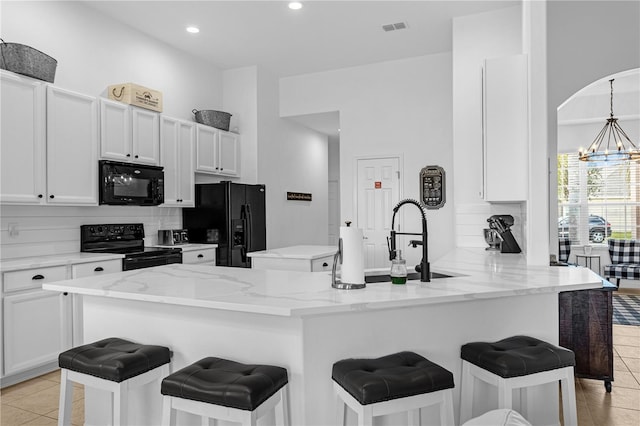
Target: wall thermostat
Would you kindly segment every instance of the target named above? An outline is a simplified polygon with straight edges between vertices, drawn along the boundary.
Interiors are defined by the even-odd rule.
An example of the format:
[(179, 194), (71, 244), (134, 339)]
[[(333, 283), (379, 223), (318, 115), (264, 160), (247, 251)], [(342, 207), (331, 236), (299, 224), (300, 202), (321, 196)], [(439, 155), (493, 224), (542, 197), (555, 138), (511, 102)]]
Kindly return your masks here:
[(439, 166), (425, 166), (420, 173), (420, 198), (421, 204), (428, 209), (438, 209), (444, 206), (445, 202), (445, 172), (443, 168)]

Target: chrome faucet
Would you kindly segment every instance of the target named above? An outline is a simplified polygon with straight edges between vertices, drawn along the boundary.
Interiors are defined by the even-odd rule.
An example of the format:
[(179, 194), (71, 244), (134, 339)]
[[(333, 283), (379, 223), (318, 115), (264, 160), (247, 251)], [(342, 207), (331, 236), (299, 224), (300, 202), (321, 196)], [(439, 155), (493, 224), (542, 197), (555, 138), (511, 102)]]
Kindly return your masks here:
[[(415, 267), (416, 271), (421, 273), (420, 282), (430, 282), (431, 275), (430, 272), (430, 266), (428, 261), (427, 224), (425, 212), (423, 208), (416, 200), (410, 199), (406, 199), (399, 202), (393, 209), (392, 223), (391, 226), (390, 237), (387, 237), (387, 242), (389, 253), (389, 260), (391, 261), (396, 258), (397, 253), (396, 246), (396, 235), (419, 235), (423, 238), (420, 240), (412, 240), (409, 242), (409, 246), (417, 247), (418, 245), (422, 245), (422, 258), (420, 264)], [(400, 207), (407, 204), (413, 204), (420, 210), (422, 219), (422, 233), (412, 233), (396, 232), (394, 229), (395, 217)]]

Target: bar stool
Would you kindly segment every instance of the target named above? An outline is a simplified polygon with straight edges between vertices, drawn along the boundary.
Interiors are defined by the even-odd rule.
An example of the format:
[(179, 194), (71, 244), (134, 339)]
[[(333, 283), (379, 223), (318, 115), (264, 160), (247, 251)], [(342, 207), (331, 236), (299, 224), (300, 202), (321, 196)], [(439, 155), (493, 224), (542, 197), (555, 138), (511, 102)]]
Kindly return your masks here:
[(575, 356), (572, 351), (529, 336), (513, 336), (494, 343), (482, 342), (474, 342), (463, 345), (461, 349), (462, 367), (462, 381), (460, 419), (461, 424), (472, 417), (474, 382), (475, 377), (498, 388), (498, 408), (512, 408), (512, 389), (521, 389), (521, 413), (527, 418), (525, 393), (527, 387), (560, 381), (561, 385), (564, 422), (565, 426), (577, 426), (577, 416), (574, 377)]
[[(273, 411), (277, 424), (289, 426), (287, 390), (288, 377), (287, 370), (281, 367), (266, 365), (249, 365), (221, 358), (207, 357), (168, 376), (162, 381), (161, 390), (163, 398), (162, 426), (175, 425), (175, 411), (178, 410), (202, 416), (202, 425), (208, 424), (208, 419), (225, 420), (255, 426), (258, 419)], [(282, 409), (278, 411), (274, 408), (279, 404)]]
[(372, 425), (373, 417), (407, 411), (409, 416), (409, 424), (420, 425), (420, 408), (438, 404), (440, 408), (440, 420), (442, 425), (454, 425), (454, 417), (452, 391), (454, 384), (452, 373), (438, 365), (415, 353), (406, 351), (373, 359), (347, 359), (336, 362), (333, 366), (332, 377), (336, 394), (336, 406), (337, 424), (345, 425), (345, 406), (349, 406), (358, 414), (358, 425)]
[(72, 381), (90, 387), (111, 392), (113, 396), (113, 425), (128, 425), (127, 415), (129, 390), (145, 385), (155, 380), (159, 380), (170, 372), (169, 367), (171, 353), (168, 347), (138, 344), (118, 338), (108, 338), (96, 342), (76, 347), (59, 354), (59, 365), (61, 369), (61, 381), (58, 422), (59, 426), (71, 424), (71, 413), (73, 390)]

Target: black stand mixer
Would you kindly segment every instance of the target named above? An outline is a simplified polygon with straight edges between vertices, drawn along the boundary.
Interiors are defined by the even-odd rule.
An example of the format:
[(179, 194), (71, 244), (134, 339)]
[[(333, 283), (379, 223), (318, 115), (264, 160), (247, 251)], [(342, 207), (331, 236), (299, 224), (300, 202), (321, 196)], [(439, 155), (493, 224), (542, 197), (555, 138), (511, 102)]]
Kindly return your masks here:
[(501, 253), (521, 253), (521, 249), (512, 234), (510, 229), (514, 223), (514, 218), (510, 215), (493, 215), (487, 219), (490, 229), (493, 229), (497, 231), (502, 241), (501, 244)]

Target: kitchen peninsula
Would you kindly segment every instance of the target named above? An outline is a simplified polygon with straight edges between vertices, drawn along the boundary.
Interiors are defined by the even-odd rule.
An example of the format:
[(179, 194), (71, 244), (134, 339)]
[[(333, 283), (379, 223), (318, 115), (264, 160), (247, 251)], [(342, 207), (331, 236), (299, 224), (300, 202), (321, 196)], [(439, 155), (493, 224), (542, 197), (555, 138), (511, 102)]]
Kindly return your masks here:
[[(386, 283), (369, 284), (363, 290), (338, 290), (331, 288), (329, 273), (211, 267), (177, 264), (82, 279), (44, 284), (43, 289), (70, 293), (82, 300), (85, 342), (116, 336), (146, 343), (170, 346), (173, 352), (173, 371), (206, 356), (218, 356), (243, 362), (279, 365), (289, 369), (292, 425), (326, 425), (335, 423), (331, 379), (331, 365), (338, 360), (351, 357), (379, 356), (402, 350), (416, 351), (454, 373), (454, 407), (458, 406), (460, 390), (460, 346), (470, 341), (497, 340), (511, 335), (526, 334), (558, 344), (558, 293), (562, 291), (599, 288), (602, 280), (588, 268), (528, 266), (523, 255), (490, 253), (480, 249), (457, 249), (432, 264), (432, 270), (454, 276), (425, 283), (410, 280), (405, 286)], [(544, 398), (530, 419), (535, 424), (558, 424), (557, 385), (537, 388), (534, 396)], [(156, 424), (160, 417), (160, 394), (148, 396), (133, 394), (130, 408), (146, 411), (131, 414), (135, 424)], [(102, 395), (86, 390), (86, 419), (88, 424), (103, 424), (108, 418), (108, 404), (97, 404)], [(476, 397), (477, 406), (489, 406), (498, 393), (487, 389)], [(424, 408), (423, 416), (434, 418), (438, 414)], [(397, 424), (398, 419), (386, 418), (384, 424)]]

